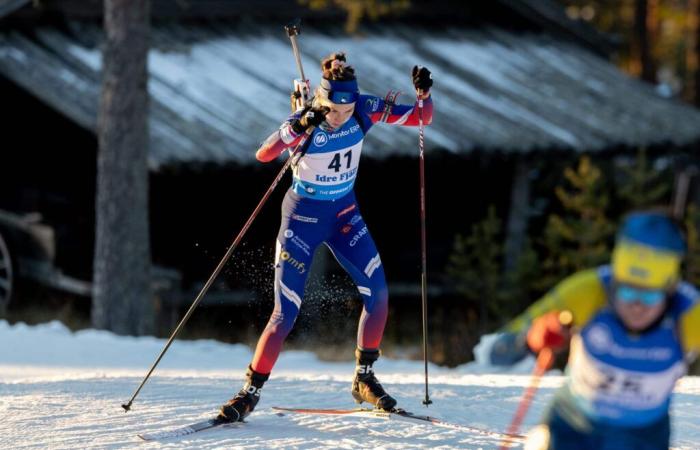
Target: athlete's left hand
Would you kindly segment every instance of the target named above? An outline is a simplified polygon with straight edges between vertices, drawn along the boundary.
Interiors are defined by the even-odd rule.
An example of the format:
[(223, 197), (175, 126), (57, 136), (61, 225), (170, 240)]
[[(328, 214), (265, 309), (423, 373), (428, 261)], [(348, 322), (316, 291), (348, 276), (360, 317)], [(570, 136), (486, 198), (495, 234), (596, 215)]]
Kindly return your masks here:
[(571, 338), (571, 326), (573, 318), (569, 311), (551, 311), (534, 320), (527, 334), (526, 338), (528, 347), (535, 353), (540, 353), (543, 349), (548, 348), (555, 352), (561, 351), (568, 346)]
[(421, 66), (414, 66), (412, 70), (412, 77), (413, 83), (417, 93), (421, 98), (426, 98), (429, 94), (429, 89), (432, 87), (433, 83), (431, 72), (425, 67)]

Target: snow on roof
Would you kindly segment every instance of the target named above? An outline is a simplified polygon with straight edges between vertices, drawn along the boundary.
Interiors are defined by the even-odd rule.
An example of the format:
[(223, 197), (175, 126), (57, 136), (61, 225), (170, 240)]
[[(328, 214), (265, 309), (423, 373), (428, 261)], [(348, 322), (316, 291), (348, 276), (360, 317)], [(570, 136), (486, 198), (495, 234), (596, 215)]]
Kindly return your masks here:
[(30, 0), (0, 0), (0, 18), (10, 14), (16, 10), (24, 6), (30, 2)]
[[(545, 34), (517, 33), (497, 28), (420, 30), (400, 26), (367, 28), (362, 38), (305, 27), (299, 39), (305, 71), (314, 86), (318, 81), (320, 59), (332, 51), (344, 50), (357, 72), (362, 91), (383, 97), (389, 89), (402, 90), (402, 103), (413, 103), (410, 70), (414, 64), (426, 65), (433, 73), (436, 110), (433, 123), (426, 132), (426, 147), (465, 153), (475, 149), (518, 153), (553, 150), (596, 151), (624, 146), (633, 147), (668, 143), (681, 146), (700, 140), (700, 111), (682, 103), (659, 96), (653, 87), (626, 76), (610, 63), (571, 42), (563, 42)], [(151, 166), (155, 169), (164, 165), (194, 162), (253, 162), (255, 148), (289, 114), (289, 92), (297, 71), (288, 39), (281, 26), (244, 22), (234, 25), (154, 25), (149, 59), (151, 106)], [(0, 33), (0, 72), (85, 128), (95, 130), (100, 86), (100, 27), (74, 21), (67, 31), (48, 26), (35, 28), (31, 35), (11, 30)], [(364, 151), (372, 157), (416, 153), (416, 133), (387, 126), (374, 127)]]

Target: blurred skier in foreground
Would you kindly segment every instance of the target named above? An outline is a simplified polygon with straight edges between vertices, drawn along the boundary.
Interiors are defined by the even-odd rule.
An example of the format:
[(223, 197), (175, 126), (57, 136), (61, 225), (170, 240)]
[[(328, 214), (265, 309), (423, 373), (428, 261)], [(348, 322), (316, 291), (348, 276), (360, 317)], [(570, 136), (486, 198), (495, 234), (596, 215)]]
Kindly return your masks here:
[(361, 214), (353, 191), (364, 137), (373, 124), (380, 122), (397, 125), (418, 126), (422, 112), (422, 121), (429, 125), (432, 119), (433, 106), (429, 90), (433, 83), (430, 71), (423, 67), (413, 67), (412, 78), (418, 96), (424, 106), (395, 104), (396, 96), (390, 92), (385, 99), (360, 94), (353, 67), (347, 65), (344, 53), (334, 53), (322, 61), (322, 78), (311, 105), (295, 111), (263, 144), (255, 155), (260, 162), (272, 162), (286, 150), (293, 150), (310, 130), (308, 145), (303, 157), (293, 166), (293, 182), (282, 203), (282, 220), (276, 243), (274, 292), (275, 306), (269, 321), (258, 342), (255, 354), (246, 374), (247, 380), (240, 392), (221, 408), (219, 418), (228, 421), (241, 421), (252, 411), (259, 400), (263, 383), (267, 381), (281, 350), (284, 340), (292, 328), (302, 303), (305, 283), (315, 250), (322, 243), (326, 245), (355, 282), (364, 303), (357, 334), (356, 367), (351, 393), (358, 403), (367, 402), (380, 409), (391, 410), (397, 401), (387, 394), (374, 375), (373, 364), (379, 357), (379, 349), (387, 316), (388, 295), (384, 272), (379, 254)]
[[(669, 216), (659, 212), (640, 212), (629, 215), (620, 229), (610, 265), (579, 272), (565, 279), (506, 327), (506, 331), (494, 341), (490, 354), (492, 363), (509, 366), (531, 353), (537, 354), (546, 347), (558, 352), (570, 344), (566, 383), (555, 395), (540, 425), (525, 448), (559, 450), (610, 449), (653, 450), (668, 449), (670, 441), (669, 406), (674, 385), (685, 373), (691, 359), (700, 349), (700, 306), (697, 289), (680, 279), (680, 269), (686, 246), (681, 230)], [(562, 325), (560, 313), (568, 310), (573, 316), (573, 329)]]

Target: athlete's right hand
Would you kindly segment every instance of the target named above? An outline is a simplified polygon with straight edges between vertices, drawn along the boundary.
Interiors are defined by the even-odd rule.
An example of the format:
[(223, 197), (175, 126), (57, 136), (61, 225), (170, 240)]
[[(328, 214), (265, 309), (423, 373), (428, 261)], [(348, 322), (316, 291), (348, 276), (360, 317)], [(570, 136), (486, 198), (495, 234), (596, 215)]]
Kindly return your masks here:
[(429, 95), (429, 91), (433, 84), (432, 74), (426, 67), (420, 66), (414, 66), (412, 70), (412, 80), (417, 93), (421, 98), (425, 98)]
[(529, 348), (535, 353), (539, 354), (544, 348), (549, 348), (555, 352), (562, 350), (568, 346), (571, 336), (571, 313), (568, 311), (552, 311), (535, 319), (528, 331), (526, 340)]
[(295, 133), (300, 134), (306, 131), (310, 127), (316, 127), (322, 123), (325, 119), (326, 114), (331, 110), (328, 107), (322, 106), (320, 107), (313, 107), (303, 113), (299, 119), (294, 120), (291, 124), (291, 128)]

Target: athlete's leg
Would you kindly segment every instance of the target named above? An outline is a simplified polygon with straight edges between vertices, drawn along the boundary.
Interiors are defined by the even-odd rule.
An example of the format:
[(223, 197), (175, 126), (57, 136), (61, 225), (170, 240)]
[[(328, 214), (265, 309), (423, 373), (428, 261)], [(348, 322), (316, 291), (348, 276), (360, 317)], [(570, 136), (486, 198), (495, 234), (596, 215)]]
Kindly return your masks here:
[(359, 212), (351, 217), (339, 223), (339, 227), (327, 243), (336, 258), (353, 279), (361, 295), (363, 302), (363, 309), (358, 328), (357, 343), (359, 348), (363, 350), (375, 350), (379, 348), (387, 319), (388, 305), (388, 291), (385, 276), (380, 257), (373, 240), (362, 217)]
[(278, 235), (275, 256), (275, 283), (274, 287), (275, 307), (267, 325), (259, 339), (254, 357), (248, 369), (247, 380), (242, 389), (221, 408), (219, 419), (230, 422), (242, 420), (253, 411), (259, 401), (263, 385), (267, 380), (281, 350), (284, 340), (292, 328), (299, 311), (309, 268), (314, 250), (324, 238), (329, 228), (326, 222), (317, 217), (313, 217), (300, 211), (310, 210), (314, 213), (314, 207), (302, 203), (289, 192), (282, 203), (282, 222)]
[(380, 258), (370, 234), (360, 214), (356, 212), (351, 218), (345, 218), (338, 222), (334, 233), (327, 243), (340, 263), (353, 278), (363, 299), (363, 309), (358, 327), (355, 376), (351, 388), (352, 395), (357, 403), (367, 402), (380, 409), (391, 410), (398, 403), (384, 389), (375, 376), (373, 365), (380, 355), (379, 350), (387, 317), (388, 303), (388, 295), (386, 282)]
[(319, 228), (322, 224), (302, 221), (294, 218), (301, 216), (291, 213), (283, 216), (276, 243), (274, 293), (275, 306), (267, 325), (259, 339), (251, 366), (256, 372), (266, 374), (271, 371), (279, 355), (285, 339), (291, 330), (297, 317), (304, 293), (304, 288), (308, 275), (314, 251), (319, 244), (323, 234)]

